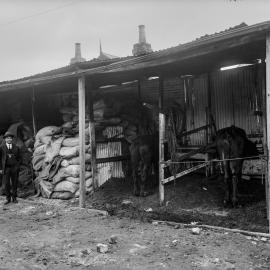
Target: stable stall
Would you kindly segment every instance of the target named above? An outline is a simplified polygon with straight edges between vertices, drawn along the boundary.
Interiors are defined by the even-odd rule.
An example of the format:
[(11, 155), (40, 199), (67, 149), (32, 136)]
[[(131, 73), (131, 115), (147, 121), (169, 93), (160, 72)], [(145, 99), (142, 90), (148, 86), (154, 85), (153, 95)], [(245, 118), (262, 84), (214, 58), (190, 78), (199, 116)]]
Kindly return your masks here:
[[(185, 174), (200, 168), (207, 166), (208, 162), (202, 163), (195, 168), (191, 167), (177, 175), (165, 179), (164, 174), (165, 163), (164, 158), (165, 126), (166, 128), (164, 106), (167, 94), (178, 93), (184, 107), (186, 115), (185, 132), (182, 137), (184, 141), (180, 153), (189, 152), (189, 157), (197, 153), (199, 148), (209, 142), (212, 130), (234, 124), (243, 128), (261, 144), (264, 153), (267, 157), (267, 172), (265, 176), (265, 185), (267, 208), (267, 215), (269, 220), (269, 149), (270, 119), (269, 115), (270, 81), (270, 22), (265, 22), (256, 25), (236, 27), (220, 33), (203, 37), (191, 42), (143, 56), (126, 59), (119, 59), (109, 63), (102, 63), (99, 67), (77, 65), (76, 69), (63, 72), (45, 74), (15, 81), (0, 83), (0, 92), (14, 91), (21, 92), (26, 91), (43, 92), (46, 96), (49, 89), (58, 89), (58, 92), (77, 89), (78, 96), (79, 144), (80, 170), (80, 206), (85, 207), (85, 166), (86, 162), (85, 151), (86, 140), (85, 135), (85, 112), (87, 100), (89, 112), (89, 136), (91, 159), (91, 169), (94, 189), (98, 188), (97, 165), (97, 155), (96, 126), (94, 116), (93, 99), (100, 94), (105, 97), (113, 92), (111, 87), (106, 88), (105, 86), (114, 85), (118, 86), (115, 93), (124, 92), (125, 87), (119, 88), (119, 85), (125, 85), (132, 82), (139, 101), (146, 102), (147, 96), (152, 101), (153, 94), (149, 96), (149, 88), (142, 86), (144, 82), (150, 78), (157, 77), (155, 92), (157, 96), (152, 105), (158, 104), (159, 122), (159, 160), (160, 164), (159, 173), (159, 193), (160, 203), (164, 203), (165, 184)], [(174, 92), (167, 89), (165, 85), (169, 78), (173, 78), (178, 81), (179, 87)], [(237, 64), (249, 64), (249, 66), (225, 72), (220, 71), (220, 68)], [(207, 160), (209, 156), (202, 157)], [(250, 115), (249, 109), (253, 111)]]

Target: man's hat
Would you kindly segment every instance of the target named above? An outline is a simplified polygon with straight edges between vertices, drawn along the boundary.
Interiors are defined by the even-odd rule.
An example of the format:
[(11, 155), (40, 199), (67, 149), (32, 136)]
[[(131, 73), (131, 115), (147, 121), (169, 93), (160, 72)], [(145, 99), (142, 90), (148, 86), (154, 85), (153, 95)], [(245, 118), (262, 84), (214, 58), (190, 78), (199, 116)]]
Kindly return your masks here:
[(10, 133), (12, 132), (7, 131), (4, 135), (3, 138), (11, 137), (14, 138), (14, 134)]

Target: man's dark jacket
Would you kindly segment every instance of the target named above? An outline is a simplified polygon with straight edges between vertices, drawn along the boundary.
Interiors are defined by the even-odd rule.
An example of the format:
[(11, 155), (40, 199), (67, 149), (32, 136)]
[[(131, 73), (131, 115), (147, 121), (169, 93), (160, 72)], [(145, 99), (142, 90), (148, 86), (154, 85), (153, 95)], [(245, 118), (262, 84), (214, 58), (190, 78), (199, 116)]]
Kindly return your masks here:
[(16, 164), (13, 166), (11, 166), (15, 169), (19, 169), (20, 164), (21, 160), (21, 156), (19, 147), (17, 147), (13, 142), (12, 144), (12, 148), (11, 150), (8, 150), (7, 146), (5, 142), (3, 142), (0, 147), (0, 153), (1, 157), (0, 170), (4, 171), (3, 172), (3, 174), (5, 174), (6, 164), (7, 159), (7, 155), (8, 151), (11, 151), (14, 155), (16, 160)]

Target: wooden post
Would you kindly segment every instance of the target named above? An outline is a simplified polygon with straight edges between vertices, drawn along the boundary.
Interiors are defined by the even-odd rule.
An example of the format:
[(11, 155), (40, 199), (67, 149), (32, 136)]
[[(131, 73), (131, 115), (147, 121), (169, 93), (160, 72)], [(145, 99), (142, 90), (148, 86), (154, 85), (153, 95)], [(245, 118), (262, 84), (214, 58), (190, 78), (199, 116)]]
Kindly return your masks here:
[(89, 129), (90, 147), (91, 151), (91, 166), (93, 183), (94, 192), (98, 187), (97, 167), (96, 144), (95, 133), (95, 129), (94, 112), (93, 109), (93, 95), (92, 90), (93, 92), (92, 85), (91, 85), (89, 93), (89, 97), (88, 101), (89, 107), (89, 114), (90, 118)]
[[(264, 64), (259, 64), (257, 68), (256, 69), (256, 87), (259, 89), (261, 89), (262, 103), (262, 108), (261, 106), (262, 114), (262, 119), (263, 139), (263, 143), (262, 141), (263, 147), (263, 153), (266, 157), (267, 153), (267, 134), (266, 119), (267, 121), (266, 112), (266, 97), (265, 78), (265, 68)], [(264, 181), (266, 198), (267, 217), (269, 220), (269, 216), (268, 191), (268, 187), (267, 174), (266, 172)]]
[(34, 135), (35, 136), (37, 132), (36, 124), (35, 109), (35, 90), (33, 86), (32, 90), (31, 101), (32, 118), (33, 133)]
[(78, 89), (79, 109), (79, 148), (80, 168), (80, 191), (79, 206), (83, 208), (85, 207), (85, 177), (85, 79), (83, 76), (78, 79)]
[[(266, 192), (267, 196), (266, 197), (268, 201), (267, 203), (268, 205), (267, 214), (269, 220), (270, 218), (270, 212), (269, 214), (270, 209), (269, 205), (270, 193), (270, 187), (269, 183), (270, 179), (270, 133), (270, 34), (268, 33), (266, 37), (266, 120), (267, 140), (267, 169), (266, 186), (267, 184)], [(269, 222), (269, 234), (270, 232), (270, 220)]]
[(142, 100), (141, 95), (141, 81), (142, 80), (138, 79), (138, 97), (140, 104)]
[[(211, 120), (210, 122), (211, 103), (211, 90), (210, 79), (210, 75), (208, 72), (206, 76), (207, 84), (207, 98), (206, 115), (206, 125), (208, 125), (210, 124)], [(209, 126), (206, 129), (206, 144), (207, 146), (210, 142), (210, 138), (212, 135), (212, 131), (211, 133), (212, 127), (213, 126), (209, 127)], [(211, 171), (212, 173), (213, 169), (213, 165), (212, 165), (207, 164), (206, 169), (206, 180), (208, 183), (209, 172)], [(205, 158), (206, 162), (209, 161), (210, 157), (209, 153), (206, 153)], [(210, 167), (212, 166), (212, 168)]]
[(163, 165), (164, 159), (164, 150), (165, 130), (165, 115), (163, 112), (163, 104), (164, 86), (164, 82), (163, 77), (159, 77), (159, 196), (160, 204), (161, 206), (164, 202), (164, 185), (162, 181), (163, 181), (164, 177), (164, 163)]
[[(183, 79), (184, 95), (184, 111), (185, 117), (184, 115), (185, 119), (185, 132), (187, 129), (187, 118), (188, 102), (188, 86), (189, 76), (184, 76), (182, 77)], [(186, 144), (187, 140), (187, 136), (185, 136), (182, 141), (182, 143)]]

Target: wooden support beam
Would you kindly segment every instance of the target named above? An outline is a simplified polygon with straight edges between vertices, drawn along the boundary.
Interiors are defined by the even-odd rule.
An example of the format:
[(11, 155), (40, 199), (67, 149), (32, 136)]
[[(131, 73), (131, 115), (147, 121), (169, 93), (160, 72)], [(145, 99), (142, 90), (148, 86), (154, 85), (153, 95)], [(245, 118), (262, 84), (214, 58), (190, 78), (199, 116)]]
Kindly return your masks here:
[(163, 109), (163, 105), (164, 87), (164, 81), (162, 77), (159, 77), (159, 198), (161, 206), (164, 202), (164, 186), (163, 182), (164, 176), (164, 163), (163, 165), (164, 159), (164, 151), (165, 131), (165, 114), (162, 113)]
[[(212, 108), (211, 99), (211, 76), (208, 72), (206, 76), (207, 84), (207, 97), (206, 116), (206, 125), (208, 125), (207, 129), (206, 127), (205, 136), (206, 136), (205, 140), (205, 144), (208, 145), (210, 143), (212, 134), (211, 128), (212, 129), (210, 118), (211, 106)], [(210, 171), (210, 167), (208, 163), (207, 164), (205, 171), (206, 177), (206, 181), (208, 181), (208, 179)], [(206, 153), (205, 158), (205, 159), (207, 162), (210, 158), (209, 153)]]
[(85, 184), (85, 79), (83, 76), (78, 79), (78, 89), (79, 109), (79, 147), (80, 167), (80, 189), (79, 206), (83, 208), (85, 207), (85, 193), (86, 189)]
[[(262, 120), (263, 138), (263, 152), (264, 156), (267, 156), (267, 128), (266, 123), (267, 119), (266, 112), (266, 94), (265, 75), (265, 65), (263, 64), (259, 64), (256, 68), (256, 87), (258, 87), (258, 89), (261, 89), (262, 103), (262, 109), (261, 107), (262, 113)], [(269, 218), (268, 213), (269, 215), (268, 192), (268, 186), (267, 175), (266, 173), (264, 181), (265, 180), (264, 184), (265, 186), (266, 201), (267, 215), (268, 220)]]
[(200, 146), (202, 147), (198, 147), (197, 149), (194, 149), (190, 151), (187, 153), (177, 153), (177, 160), (178, 162), (183, 161), (192, 157), (198, 153), (204, 153), (207, 148), (207, 146)]
[(97, 165), (98, 164), (111, 162), (124, 161), (130, 160), (130, 155), (123, 155), (121, 156), (110, 157), (104, 158), (100, 158), (96, 160)]
[(93, 184), (94, 192), (98, 187), (97, 167), (96, 142), (95, 129), (95, 124), (93, 106), (93, 85), (91, 85), (89, 93), (89, 97), (88, 101), (89, 107), (89, 114), (90, 118), (89, 129), (90, 142), (91, 156), (91, 164), (92, 174)]
[(190, 228), (197, 227), (205, 229), (217, 230), (221, 231), (225, 231), (233, 233), (241, 234), (250, 236), (259, 237), (265, 237), (270, 238), (270, 234), (266, 233), (255, 232), (238, 229), (232, 229), (224, 227), (207, 225), (203, 224), (192, 224), (182, 223), (167, 221), (154, 220), (152, 221), (153, 223), (155, 222), (159, 224), (162, 224), (175, 227), (175, 226), (179, 226), (179, 228)]
[(36, 135), (37, 131), (36, 122), (35, 107), (35, 90), (33, 86), (31, 96), (31, 104), (32, 120), (33, 132), (34, 136)]
[[(266, 192), (267, 196), (266, 197), (268, 201), (268, 207), (269, 205), (270, 193), (270, 187), (269, 183), (270, 179), (270, 32), (266, 37), (266, 117), (267, 123), (266, 121), (267, 139), (267, 159), (268, 157), (267, 164), (267, 168), (266, 187)], [(269, 233), (270, 231), (270, 215), (269, 210), (270, 212), (270, 206), (267, 210), (267, 215), (269, 222)]]
[(165, 179), (163, 179), (162, 183), (164, 184), (170, 182), (188, 174), (195, 171), (207, 166), (209, 164), (205, 162), (204, 163), (194, 166), (186, 170), (179, 173), (174, 176), (169, 177)]
[(138, 79), (137, 86), (138, 84), (138, 98), (139, 102), (142, 102), (141, 91), (141, 79)]
[(184, 132), (177, 136), (179, 138), (189, 135), (196, 133), (202, 130), (204, 130), (212, 126), (210, 125), (204, 125), (206, 126), (202, 126), (188, 131)]

